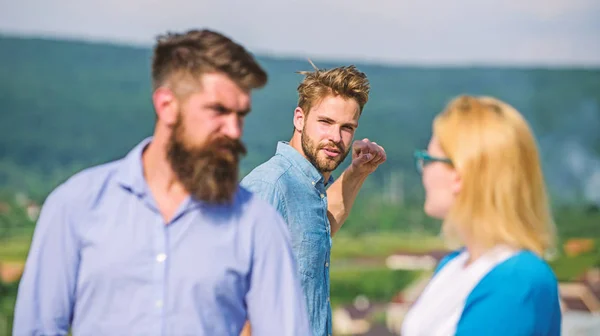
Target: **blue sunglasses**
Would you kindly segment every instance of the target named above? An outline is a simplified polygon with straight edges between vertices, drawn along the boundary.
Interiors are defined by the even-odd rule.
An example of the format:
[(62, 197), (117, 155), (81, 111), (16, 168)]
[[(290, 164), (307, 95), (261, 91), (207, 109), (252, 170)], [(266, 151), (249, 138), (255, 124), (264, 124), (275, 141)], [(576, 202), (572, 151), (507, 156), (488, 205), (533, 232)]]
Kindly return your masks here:
[(440, 162), (448, 164), (453, 165), (452, 161), (447, 158), (435, 157), (428, 154), (427, 151), (422, 150), (418, 150), (414, 152), (414, 156), (415, 164), (417, 171), (421, 174), (423, 170), (426, 165), (435, 162)]

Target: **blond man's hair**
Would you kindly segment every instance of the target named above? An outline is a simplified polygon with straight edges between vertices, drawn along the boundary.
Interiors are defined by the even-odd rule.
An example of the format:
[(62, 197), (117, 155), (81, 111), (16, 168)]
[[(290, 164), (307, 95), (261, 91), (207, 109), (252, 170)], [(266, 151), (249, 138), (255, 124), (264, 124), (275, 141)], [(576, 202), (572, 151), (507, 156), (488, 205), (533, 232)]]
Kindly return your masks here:
[(298, 105), (305, 113), (309, 113), (310, 109), (319, 104), (322, 100), (328, 96), (340, 96), (347, 99), (353, 99), (359, 104), (359, 112), (361, 113), (369, 98), (370, 86), (367, 76), (353, 65), (321, 70), (316, 67), (313, 62), (309, 60), (315, 71), (299, 71), (298, 73), (306, 76), (299, 85), (297, 89), (299, 97), (298, 100)]
[(506, 244), (515, 248), (529, 250), (542, 256), (555, 246), (556, 232), (551, 212), (536, 142), (528, 123), (515, 108), (504, 102), (492, 97), (481, 97), (461, 96), (451, 101), (444, 110), (434, 120), (433, 131), (447, 157), (450, 159), (462, 180), (462, 187), (443, 225), (443, 230), (446, 237), (461, 241), (465, 239), (458, 234), (464, 235), (484, 248), (490, 248), (498, 244)]

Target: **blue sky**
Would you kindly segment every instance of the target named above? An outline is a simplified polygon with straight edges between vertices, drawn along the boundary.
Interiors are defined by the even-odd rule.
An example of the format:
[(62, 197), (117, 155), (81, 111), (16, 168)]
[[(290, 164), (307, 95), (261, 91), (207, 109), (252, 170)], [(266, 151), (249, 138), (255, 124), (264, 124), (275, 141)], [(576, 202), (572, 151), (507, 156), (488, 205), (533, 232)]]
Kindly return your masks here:
[(168, 30), (186, 30), (191, 28), (208, 27), (224, 32), (256, 53), (329, 59), (409, 64), (577, 65), (600, 66), (600, 0), (454, 0), (450, 1), (418, 0), (219, 0), (215, 1), (189, 0), (96, 0), (33, 0), (7, 1), (0, 2), (0, 32), (15, 34), (69, 37), (150, 45), (155, 36)]

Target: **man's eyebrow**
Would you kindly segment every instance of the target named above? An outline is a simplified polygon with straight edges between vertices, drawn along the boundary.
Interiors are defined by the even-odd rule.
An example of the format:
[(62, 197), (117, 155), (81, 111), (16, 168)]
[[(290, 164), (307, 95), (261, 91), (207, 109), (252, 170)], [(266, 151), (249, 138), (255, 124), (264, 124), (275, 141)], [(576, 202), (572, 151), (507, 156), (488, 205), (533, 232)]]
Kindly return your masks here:
[(236, 110), (229, 108), (224, 105), (220, 103), (210, 103), (206, 105), (209, 108), (214, 109), (220, 112), (231, 113), (236, 113), (244, 115), (250, 113), (251, 109), (250, 107), (240, 110)]
[(324, 116), (318, 116), (317, 118), (321, 120), (331, 122), (332, 122), (333, 124), (334, 120), (328, 117)]
[(214, 109), (223, 112), (230, 112), (231, 110), (224, 105), (220, 103), (209, 103), (205, 106), (211, 109)]
[[(332, 119), (326, 116), (317, 116), (318, 119), (321, 120), (333, 123), (335, 123), (336, 122)], [(358, 125), (358, 123), (353, 121), (352, 122), (344, 123), (343, 122), (342, 126), (350, 126), (356, 128)]]

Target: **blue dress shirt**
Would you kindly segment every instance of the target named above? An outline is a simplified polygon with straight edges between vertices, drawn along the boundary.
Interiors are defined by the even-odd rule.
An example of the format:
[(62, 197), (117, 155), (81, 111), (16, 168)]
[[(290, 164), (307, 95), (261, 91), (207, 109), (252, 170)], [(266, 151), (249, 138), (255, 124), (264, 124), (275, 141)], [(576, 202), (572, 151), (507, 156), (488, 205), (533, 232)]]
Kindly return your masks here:
[(323, 175), (305, 158), (295, 149), (286, 142), (278, 142), (276, 154), (269, 160), (257, 167), (242, 180), (241, 185), (275, 206), (287, 223), (291, 233), (292, 245), (298, 264), (299, 274), (306, 301), (311, 328), (315, 336), (326, 336), (332, 334), (332, 326), (330, 296), (330, 283), (329, 270), (331, 246), (330, 224), (327, 215), (327, 202), (326, 187), (332, 183), (332, 177), (325, 181)]
[(48, 196), (38, 221), (18, 293), (13, 332), (15, 336), (44, 335), (66, 335), (71, 327), (74, 335), (161, 335), (176, 336), (191, 335), (238, 336), (247, 318), (251, 321), (254, 335), (309, 335), (306, 311), (287, 229), (282, 217), (269, 205), (240, 187), (232, 206), (213, 206), (187, 198), (170, 222), (165, 223), (144, 178), (141, 158), (142, 152), (152, 138), (148, 138), (131, 151), (124, 159), (84, 170), (61, 185)]

